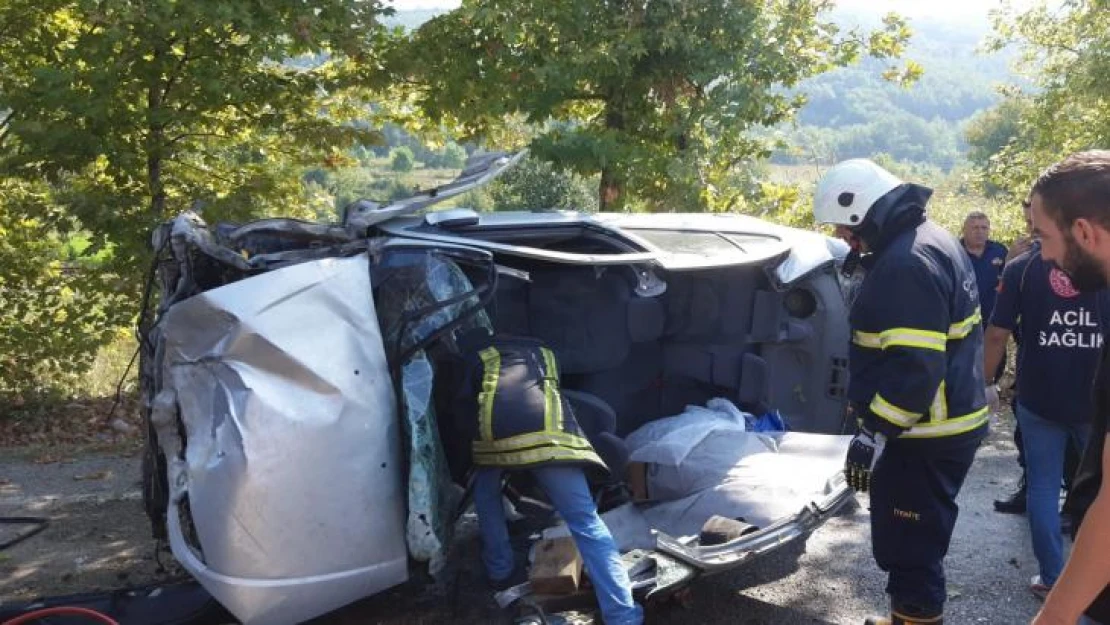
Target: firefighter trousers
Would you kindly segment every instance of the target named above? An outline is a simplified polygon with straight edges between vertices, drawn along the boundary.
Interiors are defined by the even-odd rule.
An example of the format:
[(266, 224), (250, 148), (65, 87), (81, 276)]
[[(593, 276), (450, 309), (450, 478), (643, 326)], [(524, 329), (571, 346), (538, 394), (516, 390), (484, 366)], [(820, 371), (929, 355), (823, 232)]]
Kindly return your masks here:
[(971, 465), (982, 436), (970, 436), (952, 440), (892, 440), (887, 446), (872, 475), (870, 503), (873, 554), (879, 567), (889, 574), (887, 590), (895, 610), (924, 616), (942, 614), (946, 595), (943, 560), (947, 552), (958, 513), (956, 499)]

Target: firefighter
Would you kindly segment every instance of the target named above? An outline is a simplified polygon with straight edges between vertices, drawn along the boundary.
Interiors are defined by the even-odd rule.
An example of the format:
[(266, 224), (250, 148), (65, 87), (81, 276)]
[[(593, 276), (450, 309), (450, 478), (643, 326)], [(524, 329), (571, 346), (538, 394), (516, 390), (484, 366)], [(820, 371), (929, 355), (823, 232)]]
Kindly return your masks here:
[(590, 444), (560, 392), (558, 366), (553, 352), (537, 339), (491, 334), (480, 328), (464, 335), (459, 342), (465, 361), (465, 377), (459, 402), (474, 426), (472, 458), (476, 470), (473, 493), (482, 541), (482, 560), (493, 589), (502, 590), (526, 581), (522, 566), (517, 565), (508, 532), (501, 496), (503, 471), (529, 470), (567, 525), (583, 559), (585, 569), (592, 583), (606, 625), (638, 625), (643, 622), (642, 609), (633, 601), (630, 580), (612, 536), (599, 515), (587, 483), (586, 470), (607, 471), (606, 465)]
[(849, 314), (851, 329), (849, 401), (859, 425), (847, 454), (845, 470), (850, 486), (861, 492), (870, 491), (872, 546), (877, 565), (889, 574), (890, 616), (866, 619), (867, 625), (942, 624), (946, 594), (943, 564), (958, 512), (955, 500), (981, 441), (987, 433), (990, 411), (983, 371), (983, 338), (976, 280), (970, 261), (954, 237), (925, 217), (925, 206), (933, 191), (925, 187), (904, 182), (867, 159), (853, 159), (836, 164), (817, 184), (814, 207), (817, 222), (836, 225), (838, 236), (859, 242), (867, 274)]

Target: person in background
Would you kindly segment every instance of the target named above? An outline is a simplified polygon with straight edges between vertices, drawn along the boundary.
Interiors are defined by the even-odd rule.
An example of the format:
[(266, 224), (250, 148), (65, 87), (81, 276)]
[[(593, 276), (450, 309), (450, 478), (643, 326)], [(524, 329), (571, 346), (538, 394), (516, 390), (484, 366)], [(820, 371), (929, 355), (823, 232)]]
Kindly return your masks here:
[[(965, 217), (960, 242), (971, 260), (979, 292), (981, 312), (984, 326), (989, 319), (994, 307), (997, 291), (1008, 254), (1006, 246), (989, 238), (991, 227), (989, 218), (984, 212), (972, 211)], [(996, 384), (1004, 372), (1005, 358), (996, 370), (984, 372), (994, 377), (990, 380)]]
[[(1110, 348), (1104, 342), (1095, 383), (1095, 408), (1092, 434), (1065, 506), (1074, 516), (1077, 532), (1069, 560), (1032, 625), (1075, 625), (1077, 621), (1090, 625), (1110, 625), (1110, 483), (1102, 478), (1110, 469), (1110, 357)], [(1040, 241), (1042, 258), (1067, 273), (1074, 288), (1083, 293), (1099, 291), (1110, 287), (1110, 150), (1092, 150), (1071, 155), (1043, 172), (1034, 184), (1031, 193), (1031, 214), (1035, 233)]]
[(1024, 217), (1025, 235), (1018, 238), (1014, 241), (1008, 249), (1007, 255), (1004, 263), (1008, 263), (1013, 259), (1031, 249), (1035, 243), (1035, 238), (1033, 236), (1029, 202), (1027, 198), (1022, 203)]
[[(1018, 394), (1016, 380), (1021, 377), (1020, 364), (1022, 360), (1022, 335), (1020, 318), (1009, 329), (1018, 349), (1014, 382), (1011, 388), (1012, 394), (1010, 404), (1011, 412), (1015, 417), (1014, 434), (1013, 438), (1017, 451), (1017, 459), (1021, 472), (1017, 489), (1010, 495), (1002, 499), (994, 500), (993, 505), (997, 512), (1009, 514), (1025, 514), (1027, 507), (1027, 483), (1025, 449), (1020, 422), (1017, 419)], [(1022, 207), (1026, 235), (1013, 241), (1005, 260), (1007, 266), (1016, 258), (1035, 248), (1037, 243), (1033, 234), (1029, 198), (1022, 201)], [(1065, 457), (1063, 484), (1065, 490), (1070, 488), (1071, 479), (1077, 468), (1081, 448), (1077, 448), (1075, 443), (1069, 440)], [(1070, 515), (1065, 514), (1062, 519), (1065, 534), (1070, 530)], [(1004, 347), (999, 368), (1004, 370), (1006, 357)], [(999, 282), (999, 293), (1004, 289)], [(985, 322), (989, 321), (991, 317), (985, 317)], [(989, 339), (989, 331), (985, 338)], [(988, 356), (987, 362), (992, 362)]]
[[(1026, 466), (1021, 428), (1015, 417), (1015, 422), (1013, 439), (1017, 450), (1017, 459), (1021, 472), (1017, 489), (1006, 498), (994, 500), (993, 505), (997, 512), (1008, 514), (1025, 514), (1027, 505), (1027, 487)], [(1012, 260), (1028, 251), (1036, 244), (1033, 236), (1029, 202), (1027, 198), (1022, 202), (1022, 206), (1025, 226), (1025, 236), (1014, 241), (1009, 249), (1004, 263), (1009, 264)], [(1016, 415), (1017, 407), (1016, 379), (1019, 372), (1015, 371), (1015, 384), (1011, 386), (1012, 396), (1010, 405), (1012, 414)], [(1018, 348), (1018, 363), (1021, 356), (1021, 339), (1020, 326), (1013, 328), (1012, 336)], [(1005, 367), (1006, 356), (1004, 351), (1000, 367)], [(1069, 445), (1069, 459), (1075, 455)], [(990, 320), (990, 316), (984, 316), (985, 323)], [(1069, 465), (1074, 468), (1074, 464)]]
[(1019, 346), (1017, 368), (1017, 398), (1014, 412), (1021, 432), (1028, 488), (1027, 503), (1033, 547), (1039, 564), (1039, 573), (1030, 582), (1030, 591), (1043, 600), (1057, 579), (1064, 564), (1059, 497), (1069, 442), (1082, 449), (1089, 435), (1092, 406), (1090, 399), (1091, 387), (1105, 330), (1104, 310), (1110, 316), (1110, 291), (1081, 293), (1073, 287), (1067, 275), (1041, 258), (1039, 247), (1035, 246), (1006, 265), (993, 314), (986, 329), (984, 370), (995, 370), (1005, 357), (1005, 348), (1011, 333), (1019, 332), (1024, 339)]

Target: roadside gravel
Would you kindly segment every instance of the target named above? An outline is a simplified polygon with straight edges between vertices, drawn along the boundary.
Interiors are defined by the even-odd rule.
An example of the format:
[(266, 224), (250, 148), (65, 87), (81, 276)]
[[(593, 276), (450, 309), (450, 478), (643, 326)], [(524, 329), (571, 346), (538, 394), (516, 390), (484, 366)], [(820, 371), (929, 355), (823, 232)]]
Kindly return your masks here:
[[(68, 458), (63, 454), (36, 463), (26, 455), (0, 450), (0, 515), (35, 515), (51, 517), (52, 524), (44, 533), (0, 554), (0, 604), (42, 596), (111, 588), (158, 580), (174, 573), (170, 558), (161, 558), (171, 570), (162, 569), (154, 557), (154, 546), (139, 499), (139, 459), (132, 446), (111, 452)], [(667, 605), (649, 615), (648, 623), (669, 624), (687, 623), (745, 625), (860, 624), (867, 615), (885, 610), (884, 577), (870, 559), (867, 498), (860, 496), (859, 505), (826, 523), (804, 544), (776, 553), (753, 567), (701, 581), (683, 604)], [(948, 624), (1027, 624), (1039, 605), (1025, 587), (1036, 570), (1025, 517), (994, 513), (991, 500), (1009, 492), (1017, 477), (1016, 452), (1011, 439), (1012, 419), (1006, 414), (982, 448), (960, 498), (961, 512), (946, 565), (949, 583)], [(497, 617), (476, 583), (465, 583), (448, 598), (396, 592), (362, 602), (324, 621), (330, 623), (488, 623)]]

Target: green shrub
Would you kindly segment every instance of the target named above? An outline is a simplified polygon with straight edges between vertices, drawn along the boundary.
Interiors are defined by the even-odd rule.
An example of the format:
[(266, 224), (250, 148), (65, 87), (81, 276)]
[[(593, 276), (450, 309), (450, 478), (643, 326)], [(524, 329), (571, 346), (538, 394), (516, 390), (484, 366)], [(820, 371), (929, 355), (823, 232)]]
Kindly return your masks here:
[(449, 142), (444, 146), (442, 150), (426, 161), (425, 166), (430, 167), (448, 169), (460, 169), (464, 166), (467, 156), (465, 149), (453, 142)]
[(80, 389), (83, 375), (92, 365), (99, 348), (117, 338), (134, 313), (134, 301), (129, 295), (131, 285), (109, 270), (110, 263), (85, 256), (87, 263), (66, 258), (77, 250), (59, 231), (66, 223), (59, 217), (47, 188), (9, 179), (0, 179), (0, 402), (7, 405), (19, 404), (54, 395), (72, 394)]
[(598, 206), (597, 188), (582, 178), (567, 172), (557, 170), (549, 163), (527, 157), (523, 162), (508, 170), (487, 187), (493, 202), (493, 209), (499, 211), (561, 209), (565, 210), (596, 211)]
[(412, 170), (415, 164), (415, 159), (412, 150), (407, 147), (403, 146), (392, 149), (390, 153), (390, 159), (391, 169), (396, 172), (407, 172)]

